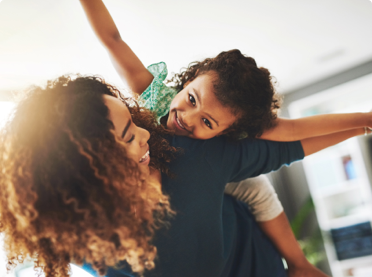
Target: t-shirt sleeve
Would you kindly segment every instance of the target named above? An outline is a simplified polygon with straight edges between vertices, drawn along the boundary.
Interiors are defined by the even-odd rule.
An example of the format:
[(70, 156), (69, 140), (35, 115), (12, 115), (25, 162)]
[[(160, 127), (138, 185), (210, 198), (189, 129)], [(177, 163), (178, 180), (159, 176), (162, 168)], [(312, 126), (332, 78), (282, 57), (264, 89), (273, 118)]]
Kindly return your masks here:
[(239, 182), (232, 182), (227, 184), (225, 189), (225, 193), (230, 195), (237, 199), (246, 203), (249, 207), (251, 212), (255, 218), (259, 222), (271, 220), (278, 216), (282, 211), (283, 213), (283, 208), (273, 187), (266, 175), (260, 175), (260, 176), (249, 178)]
[(158, 122), (159, 122), (162, 117), (168, 114), (172, 100), (176, 96), (177, 92), (174, 88), (166, 86), (164, 83), (168, 73), (166, 64), (163, 62), (150, 65), (147, 69), (154, 77), (153, 81), (141, 95), (138, 99), (139, 105), (148, 109), (155, 112)]
[[(237, 182), (250, 177), (253, 177), (279, 169), (282, 165), (288, 165), (295, 161), (300, 160), (304, 158), (304, 154), (301, 142), (300, 141), (290, 142), (280, 142), (252, 139), (244, 139), (234, 143), (229, 143), (223, 139), (213, 139), (204, 145), (207, 147), (206, 156), (211, 167), (215, 169), (215, 173), (227, 182)], [(223, 172), (218, 170), (222, 168)]]

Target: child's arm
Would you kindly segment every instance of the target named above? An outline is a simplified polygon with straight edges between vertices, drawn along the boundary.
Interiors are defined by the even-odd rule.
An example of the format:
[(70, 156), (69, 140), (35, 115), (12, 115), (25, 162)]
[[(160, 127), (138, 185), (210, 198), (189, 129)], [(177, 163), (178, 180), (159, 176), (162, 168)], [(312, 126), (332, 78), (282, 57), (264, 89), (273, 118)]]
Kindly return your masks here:
[(92, 28), (98, 38), (106, 48), (117, 71), (123, 80), (128, 85), (132, 92), (140, 94), (150, 85), (153, 78), (152, 74), (149, 72), (136, 55), (130, 48), (121, 38), (120, 34), (113, 20), (104, 4), (101, 0), (79, 0), (82, 6)]
[(288, 265), (288, 277), (327, 277), (327, 276), (308, 262), (301, 249), (291, 229), (287, 218), (284, 212), (282, 212), (275, 218), (271, 220), (262, 222), (258, 222), (259, 226), (263, 231), (269, 238), (277, 248), (280, 253), (286, 261)]
[(364, 127), (372, 127), (372, 112), (367, 113), (360, 113), (338, 114), (328, 114), (312, 116), (298, 119), (288, 119), (278, 118), (276, 126), (264, 132), (260, 138), (260, 139), (264, 139), (276, 141), (293, 141), (300, 140), (312, 137), (320, 136), (342, 131)]
[(357, 129), (353, 129), (327, 135), (315, 137), (310, 138), (301, 140), (302, 147), (304, 152), (305, 156), (307, 156), (326, 148), (334, 145), (355, 136), (358, 136), (364, 134), (365, 132), (364, 128), (359, 128)]

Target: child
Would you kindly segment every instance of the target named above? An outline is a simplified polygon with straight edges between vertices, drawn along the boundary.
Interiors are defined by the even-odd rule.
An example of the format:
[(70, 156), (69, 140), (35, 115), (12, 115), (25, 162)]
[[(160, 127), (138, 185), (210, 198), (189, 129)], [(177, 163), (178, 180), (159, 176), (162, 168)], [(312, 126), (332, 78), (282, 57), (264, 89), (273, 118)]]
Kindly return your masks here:
[[(167, 87), (163, 83), (167, 75), (167, 70), (164, 63), (155, 64), (146, 69), (138, 58), (121, 38), (119, 33), (113, 21), (101, 0), (80, 0), (92, 27), (98, 37), (107, 49), (116, 68), (122, 79), (126, 82), (133, 93), (140, 94), (139, 102), (156, 113), (161, 123), (173, 130), (176, 135), (186, 136), (198, 139), (207, 139), (220, 135), (227, 135), (233, 138), (239, 138), (243, 136), (281, 141), (291, 141), (348, 130), (355, 135), (362, 134), (368, 131), (364, 126), (371, 126), (371, 113), (365, 113), (330, 115), (324, 115), (295, 120), (278, 119), (276, 113), (279, 106), (279, 100), (274, 91), (269, 71), (264, 68), (258, 68), (254, 60), (241, 54), (238, 49), (220, 53), (217, 57), (193, 64), (185, 71), (173, 78), (176, 87)], [(312, 276), (326, 276), (307, 263), (296, 242), (280, 205), (276, 205), (275, 212), (269, 216), (261, 218), (261, 226), (266, 234), (270, 237), (289, 264), (289, 274), (308, 274)], [(251, 181), (246, 180), (239, 184), (228, 184), (226, 190), (238, 198), (248, 190), (252, 189)], [(269, 193), (263, 195), (274, 195), (270, 198), (276, 199), (271, 186), (264, 182)], [(286, 242), (282, 243), (285, 236)]]

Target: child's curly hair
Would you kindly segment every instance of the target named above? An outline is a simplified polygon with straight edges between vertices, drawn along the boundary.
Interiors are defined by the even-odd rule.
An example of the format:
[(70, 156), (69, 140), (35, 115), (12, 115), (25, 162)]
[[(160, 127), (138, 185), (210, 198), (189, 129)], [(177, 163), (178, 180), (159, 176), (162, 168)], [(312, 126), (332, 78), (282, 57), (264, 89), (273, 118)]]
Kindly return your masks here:
[[(43, 270), (46, 277), (57, 276), (69, 276), (69, 262), (80, 264), (88, 262), (101, 274), (105, 273), (107, 267), (116, 265), (120, 260), (126, 260), (131, 266), (133, 271), (138, 272), (153, 268), (156, 249), (151, 243), (154, 231), (171, 213), (168, 197), (162, 194), (160, 183), (145, 181), (136, 162), (128, 158), (125, 144), (115, 137), (112, 122), (108, 119), (109, 111), (103, 101), (103, 94), (119, 97), (120, 92), (97, 77), (78, 77), (74, 79), (66, 75), (54, 81), (50, 81), (45, 88), (34, 87), (18, 105), (6, 127), (1, 130), (0, 141), (0, 230), (4, 235), (9, 269), (29, 258), (35, 259), (35, 267)], [(158, 127), (150, 112), (141, 109), (137, 106), (129, 106), (136, 124), (148, 127), (154, 138), (149, 142), (152, 156), (152, 166), (164, 170), (175, 151), (161, 136), (168, 132), (163, 128)]]
[(243, 55), (238, 49), (219, 53), (215, 58), (208, 58), (203, 61), (190, 63), (188, 68), (183, 69), (180, 74), (175, 74), (169, 82), (175, 84), (176, 89), (182, 90), (185, 84), (200, 75), (213, 73), (217, 74), (214, 83), (214, 93), (223, 106), (229, 107), (234, 115), (238, 118), (235, 124), (225, 131), (225, 134), (235, 139), (245, 137), (255, 138), (261, 136), (264, 131), (274, 126), (280, 104), (280, 98), (276, 93), (272, 81), (272, 77), (267, 69), (262, 67), (258, 67), (254, 59)]

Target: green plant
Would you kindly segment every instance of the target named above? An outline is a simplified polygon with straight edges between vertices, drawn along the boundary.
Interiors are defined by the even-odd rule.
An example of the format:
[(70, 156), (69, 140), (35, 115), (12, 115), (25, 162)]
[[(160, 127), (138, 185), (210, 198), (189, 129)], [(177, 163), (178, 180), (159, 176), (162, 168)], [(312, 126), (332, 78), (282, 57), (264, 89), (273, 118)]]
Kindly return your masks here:
[(313, 211), (314, 213), (315, 207), (313, 201), (311, 197), (309, 197), (302, 206), (294, 218), (291, 222), (291, 227), (294, 234), (299, 243), (301, 248), (309, 262), (315, 266), (321, 261), (325, 259), (325, 253), (322, 246), (323, 242), (319, 228), (313, 231), (313, 233), (309, 236), (301, 238), (302, 229), (306, 220)]

